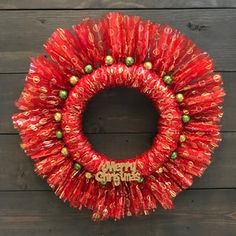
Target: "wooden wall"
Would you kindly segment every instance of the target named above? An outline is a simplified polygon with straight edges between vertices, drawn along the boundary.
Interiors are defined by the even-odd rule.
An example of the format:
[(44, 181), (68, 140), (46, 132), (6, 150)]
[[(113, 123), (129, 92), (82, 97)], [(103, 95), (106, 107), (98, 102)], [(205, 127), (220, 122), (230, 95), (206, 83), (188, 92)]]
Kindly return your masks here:
[[(51, 235), (113, 236), (140, 235), (152, 236), (157, 235), (236, 235), (236, 114), (236, 26), (236, 0), (161, 0), (157, 1), (151, 0), (129, 0), (125, 1), (107, 0), (98, 1), (94, 0), (81, 1), (57, 0), (0, 0), (0, 158), (0, 236), (28, 235), (32, 236)], [(117, 222), (111, 221), (95, 223), (90, 220), (90, 212), (86, 210), (78, 213), (56, 198), (44, 182), (34, 174), (32, 163), (24, 154), (19, 147), (19, 138), (11, 123), (11, 114), (16, 111), (14, 103), (23, 87), (25, 74), (29, 65), (29, 57), (42, 52), (42, 44), (57, 27), (69, 27), (73, 24), (78, 23), (86, 16), (98, 18), (110, 10), (118, 10), (128, 14), (135, 14), (160, 23), (167, 23), (179, 29), (195, 41), (202, 48), (212, 55), (216, 63), (216, 71), (222, 72), (224, 78), (225, 88), (227, 94), (224, 105), (224, 115), (222, 123), (222, 133), (223, 141), (215, 154), (213, 163), (201, 179), (197, 179), (191, 188), (178, 196), (175, 202), (176, 209), (172, 211), (164, 211), (160, 209), (148, 216), (133, 217)], [(115, 89), (98, 96), (90, 105), (86, 113), (85, 129), (91, 141), (97, 150), (102, 151), (112, 156), (117, 157), (139, 153), (149, 147), (154, 133), (157, 115), (147, 99), (136, 93), (125, 89)]]

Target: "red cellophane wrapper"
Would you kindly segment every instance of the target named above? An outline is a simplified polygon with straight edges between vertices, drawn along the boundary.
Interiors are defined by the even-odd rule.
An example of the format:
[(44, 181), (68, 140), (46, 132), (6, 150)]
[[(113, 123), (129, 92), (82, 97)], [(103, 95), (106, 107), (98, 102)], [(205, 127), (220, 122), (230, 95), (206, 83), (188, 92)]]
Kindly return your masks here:
[[(184, 35), (167, 25), (163, 25), (144, 20), (136, 16), (126, 16), (119, 13), (110, 13), (99, 20), (85, 19), (78, 25), (73, 26), (73, 32), (63, 29), (57, 29), (44, 45), (50, 60), (41, 55), (33, 59), (25, 83), (24, 89), (16, 105), (23, 112), (13, 115), (14, 126), (19, 130), (22, 140), (22, 147), (34, 162), (36, 172), (46, 180), (60, 198), (69, 202), (71, 206), (79, 209), (86, 207), (93, 210), (92, 216), (94, 220), (117, 219), (132, 215), (147, 214), (159, 205), (166, 209), (173, 208), (173, 198), (184, 189), (189, 188), (192, 184), (194, 176), (201, 176), (211, 161), (212, 153), (220, 140), (219, 123), (222, 116), (221, 104), (225, 95), (222, 85), (222, 79), (220, 75), (214, 72), (213, 60)], [(145, 178), (142, 183), (134, 182), (122, 182), (119, 186), (109, 183), (103, 186), (93, 178), (86, 178), (85, 172), (90, 172), (93, 176), (109, 158), (102, 154), (95, 151), (83, 133), (82, 116), (87, 104), (92, 97), (105, 89), (113, 87), (127, 87), (134, 88), (149, 97), (160, 114), (158, 133), (154, 139), (152, 147), (145, 152), (122, 162), (136, 162), (138, 171)], [(124, 63), (125, 58), (132, 56), (135, 60), (134, 65), (127, 67)], [(173, 81), (170, 85), (166, 85), (161, 78), (166, 75), (172, 75)], [(105, 65), (104, 58), (108, 55), (113, 56), (114, 64), (110, 66)], [(68, 98), (64, 100), (57, 96), (60, 90), (68, 90)], [(76, 76), (80, 79), (74, 88), (68, 81), (71, 76)], [(176, 93), (180, 93), (185, 97), (183, 102), (177, 103), (175, 97)], [(92, 74), (85, 74), (84, 67), (89, 64), (93, 66)], [(57, 111), (62, 114), (62, 122), (55, 122), (54, 115)], [(181, 122), (182, 114), (188, 114), (192, 119), (186, 123)], [(152, 62), (152, 70), (147, 70), (142, 64), (147, 61)], [(65, 145), (69, 150), (69, 158), (60, 152)], [(63, 131), (63, 139), (56, 138), (55, 134), (58, 129)], [(79, 171), (72, 167), (76, 161), (84, 167)], [(174, 150), (179, 156), (174, 160), (169, 157)], [(179, 142), (179, 137), (182, 133), (186, 138), (186, 142)]]

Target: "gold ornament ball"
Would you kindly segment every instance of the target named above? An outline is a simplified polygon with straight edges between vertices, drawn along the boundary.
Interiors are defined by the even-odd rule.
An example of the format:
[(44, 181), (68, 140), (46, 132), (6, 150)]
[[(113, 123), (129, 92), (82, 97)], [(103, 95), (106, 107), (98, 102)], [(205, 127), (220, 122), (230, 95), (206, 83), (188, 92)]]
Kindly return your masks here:
[(163, 171), (163, 167), (160, 167), (156, 172), (156, 173), (161, 174)]
[(61, 154), (65, 156), (68, 156), (69, 154), (68, 149), (65, 147), (64, 146), (61, 150)]
[(184, 98), (184, 97), (182, 93), (177, 93), (176, 96), (176, 101), (180, 103), (183, 102)]
[(62, 116), (60, 112), (56, 112), (54, 115), (54, 119), (56, 122), (60, 122), (62, 118)]
[(69, 79), (70, 84), (74, 86), (75, 85), (78, 83), (79, 78), (76, 76), (71, 76)]
[(183, 134), (181, 134), (179, 138), (180, 143), (181, 142), (185, 142), (186, 140), (186, 136)]
[(108, 55), (105, 57), (105, 65), (109, 65), (108, 66), (113, 64), (114, 62), (114, 58), (112, 56)]
[(94, 176), (89, 172), (85, 172), (85, 177), (88, 179), (90, 179)]
[(144, 67), (149, 70), (153, 69), (152, 68), (152, 63), (148, 61), (144, 63)]

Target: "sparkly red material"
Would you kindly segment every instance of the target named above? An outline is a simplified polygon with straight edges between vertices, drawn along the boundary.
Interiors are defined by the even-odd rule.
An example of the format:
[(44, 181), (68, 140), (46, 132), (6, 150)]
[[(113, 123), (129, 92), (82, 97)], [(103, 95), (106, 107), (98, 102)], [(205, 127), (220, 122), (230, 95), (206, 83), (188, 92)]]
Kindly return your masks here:
[[(166, 209), (173, 208), (173, 199), (178, 193), (192, 185), (194, 176), (201, 176), (206, 168), (210, 164), (212, 153), (220, 140), (219, 123), (222, 116), (222, 110), (221, 106), (225, 94), (222, 85), (222, 77), (214, 72), (213, 61), (207, 53), (201, 51), (192, 41), (175, 29), (168, 26), (146, 21), (136, 16), (126, 16), (119, 13), (110, 13), (97, 21), (86, 19), (80, 24), (73, 27), (73, 34), (65, 29), (57, 29), (44, 46), (51, 59), (47, 59), (41, 55), (33, 59), (26, 80), (24, 89), (16, 105), (23, 112), (13, 115), (14, 126), (19, 130), (22, 141), (22, 147), (34, 162), (36, 172), (44, 178), (62, 200), (69, 202), (72, 207), (80, 209), (84, 206), (93, 210), (93, 220), (119, 219), (129, 215), (147, 214), (159, 205)], [(160, 115), (158, 123), (158, 131), (150, 149), (132, 158), (125, 160), (115, 160), (95, 151), (83, 133), (82, 120), (84, 111), (91, 98), (101, 91), (114, 87), (127, 87), (136, 89), (150, 99)], [(101, 183), (96, 180), (94, 176), (111, 159), (115, 163), (130, 163), (135, 165), (143, 181), (122, 181), (117, 187), (113, 182)], [(109, 54), (111, 60), (108, 65), (105, 59)], [(72, 76), (79, 79), (70, 83)], [(56, 120), (55, 114), (60, 115)], [(146, 67), (145, 62), (150, 63)], [(56, 132), (61, 131), (61, 135)]]

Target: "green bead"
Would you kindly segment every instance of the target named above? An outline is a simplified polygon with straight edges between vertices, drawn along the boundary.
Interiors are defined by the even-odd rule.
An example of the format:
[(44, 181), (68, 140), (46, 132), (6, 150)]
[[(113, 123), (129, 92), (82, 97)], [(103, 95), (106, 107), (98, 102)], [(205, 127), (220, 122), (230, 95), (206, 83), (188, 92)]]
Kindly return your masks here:
[(92, 65), (89, 64), (84, 67), (84, 72), (88, 74), (92, 73), (93, 69)]
[(144, 181), (144, 177), (140, 177), (139, 180), (136, 181), (139, 183), (143, 183)]
[(59, 93), (59, 97), (64, 100), (67, 98), (68, 94), (69, 93), (65, 90), (60, 90)]
[(168, 85), (172, 83), (173, 80), (171, 76), (170, 75), (166, 75), (163, 77), (163, 81), (167, 84), (168, 84)]
[(73, 168), (78, 171), (80, 171), (82, 167), (79, 163), (74, 163)]
[(170, 158), (173, 160), (175, 160), (176, 159), (178, 155), (177, 152), (174, 152), (172, 153)]
[(127, 57), (125, 60), (126, 67), (127, 66), (132, 66), (134, 63), (135, 62), (133, 57)]
[(63, 135), (61, 130), (57, 130), (56, 132), (56, 136), (58, 139), (62, 139)]
[(186, 114), (182, 115), (182, 120), (185, 124), (186, 123), (190, 121), (190, 116)]

